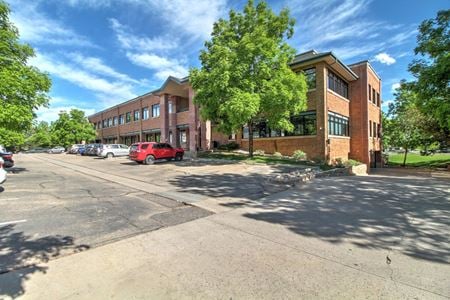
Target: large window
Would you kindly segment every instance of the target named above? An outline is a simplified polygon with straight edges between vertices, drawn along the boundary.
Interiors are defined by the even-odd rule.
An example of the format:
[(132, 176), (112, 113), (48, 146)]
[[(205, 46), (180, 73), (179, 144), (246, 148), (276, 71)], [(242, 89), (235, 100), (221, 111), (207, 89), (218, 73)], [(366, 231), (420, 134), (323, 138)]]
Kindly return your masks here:
[(102, 121), (102, 128), (107, 128), (107, 120), (105, 119), (103, 120)]
[(147, 120), (149, 118), (149, 114), (148, 107), (146, 107), (142, 109), (142, 118), (143, 120)]
[(112, 118), (108, 118), (108, 127), (112, 127), (113, 125), (113, 123)]
[(329, 89), (344, 97), (348, 99), (348, 85), (345, 81), (335, 74), (332, 71), (328, 70), (328, 89)]
[(152, 105), (152, 115), (153, 119), (155, 117), (159, 117), (160, 115), (160, 104), (156, 104)]
[(120, 125), (124, 124), (124, 115), (122, 114), (120, 115), (119, 116), (119, 122), (118, 120), (119, 124)]
[(177, 113), (180, 112), (188, 111), (189, 109), (189, 102), (188, 98), (178, 98), (177, 103)]
[(134, 121), (138, 121), (140, 118), (140, 111), (139, 110), (135, 110), (134, 113)]
[[(276, 130), (272, 129), (268, 126), (267, 122), (263, 121), (257, 123), (253, 125), (253, 138), (281, 137), (286, 136), (301, 136), (316, 135), (316, 111), (309, 111), (296, 116), (291, 117), (291, 121), (294, 126), (294, 132), (289, 132), (281, 130)], [(243, 138), (245, 139), (249, 137), (249, 132), (248, 127), (243, 127)]]
[(113, 126), (117, 126), (118, 121), (118, 117), (116, 116), (114, 116), (113, 119)]
[(339, 114), (331, 112), (329, 112), (328, 115), (328, 134), (330, 135), (343, 136), (349, 136), (349, 122), (348, 117), (343, 116)]
[(316, 87), (316, 68), (312, 68), (304, 70), (304, 73), (305, 75), (308, 88), (309, 89), (315, 89)]
[(130, 123), (131, 121), (131, 112), (127, 112), (126, 115), (126, 123)]

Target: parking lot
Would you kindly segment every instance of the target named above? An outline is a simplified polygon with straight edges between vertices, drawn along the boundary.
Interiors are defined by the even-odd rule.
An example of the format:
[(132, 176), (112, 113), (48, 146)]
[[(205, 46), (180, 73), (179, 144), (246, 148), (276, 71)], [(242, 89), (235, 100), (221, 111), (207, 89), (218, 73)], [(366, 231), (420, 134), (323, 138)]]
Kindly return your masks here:
[[(14, 298), (28, 292), (36, 298), (78, 298), (79, 292), (87, 298), (139, 295), (143, 298), (164, 298), (168, 290), (183, 298), (205, 292), (204, 298), (219, 298), (225, 295), (246, 298), (300, 298), (305, 295), (326, 298), (345, 298), (356, 295), (360, 298), (449, 298), (450, 249), (448, 212), (450, 207), (448, 173), (412, 172), (405, 170), (380, 170), (371, 176), (357, 177), (322, 178), (296, 188), (268, 183), (267, 178), (278, 172), (285, 172), (299, 167), (240, 164), (235, 162), (205, 160), (173, 162), (162, 161), (152, 165), (139, 165), (125, 158), (103, 159), (62, 154), (17, 154), (15, 168), (11, 169), (0, 193), (0, 294)], [(110, 285), (125, 280), (133, 283), (128, 290)], [(96, 282), (100, 271), (105, 280)], [(53, 286), (45, 291), (41, 287), (49, 284)], [(115, 271), (109, 272), (112, 264)]]

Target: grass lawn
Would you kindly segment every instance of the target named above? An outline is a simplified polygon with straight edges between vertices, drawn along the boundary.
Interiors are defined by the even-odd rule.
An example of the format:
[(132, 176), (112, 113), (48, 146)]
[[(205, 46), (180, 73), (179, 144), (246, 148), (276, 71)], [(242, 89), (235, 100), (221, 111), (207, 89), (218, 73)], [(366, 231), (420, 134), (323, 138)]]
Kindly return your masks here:
[(293, 159), (280, 157), (266, 156), (258, 155), (254, 155), (253, 158), (249, 158), (247, 154), (243, 154), (231, 152), (206, 152), (204, 153), (199, 153), (199, 157), (205, 158), (216, 159), (225, 159), (245, 162), (246, 163), (254, 163), (277, 164), (282, 164), (299, 165), (320, 166), (317, 164), (313, 163), (309, 161), (298, 161)]
[[(406, 162), (406, 166), (413, 167), (428, 167), (432, 168), (441, 167), (446, 167), (450, 162), (450, 154), (446, 153), (437, 153), (433, 155), (427, 156), (421, 156), (420, 154), (412, 153), (408, 153)], [(398, 166), (402, 165), (404, 157), (404, 154), (389, 154), (389, 165)]]

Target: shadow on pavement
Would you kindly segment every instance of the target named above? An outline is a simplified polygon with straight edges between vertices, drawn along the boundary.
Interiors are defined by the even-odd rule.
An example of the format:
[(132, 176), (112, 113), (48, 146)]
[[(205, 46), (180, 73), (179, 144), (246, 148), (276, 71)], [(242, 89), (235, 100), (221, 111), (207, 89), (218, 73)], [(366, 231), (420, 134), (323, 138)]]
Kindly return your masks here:
[(450, 200), (448, 190), (442, 182), (431, 184), (424, 179), (414, 179), (383, 177), (339, 177), (319, 180), (296, 190), (284, 197), (269, 197), (252, 206), (262, 209), (262, 211), (244, 213), (244, 216), (253, 219), (282, 225), (300, 235), (319, 238), (331, 243), (349, 242), (361, 248), (394, 250), (414, 258), (446, 264), (450, 263), (450, 217), (448, 213), (450, 209)]
[(21, 167), (13, 167), (9, 168), (4, 169), (9, 173), (17, 174), (18, 173), (27, 172), (29, 171), (25, 168)]
[(30, 279), (31, 275), (37, 272), (46, 273), (47, 267), (40, 264), (58, 256), (68, 249), (71, 253), (83, 251), (90, 248), (86, 245), (75, 245), (73, 237), (67, 236), (48, 236), (36, 239), (26, 235), (22, 232), (14, 231), (14, 225), (0, 226), (0, 296), (7, 296), (14, 298), (24, 294), (24, 282)]

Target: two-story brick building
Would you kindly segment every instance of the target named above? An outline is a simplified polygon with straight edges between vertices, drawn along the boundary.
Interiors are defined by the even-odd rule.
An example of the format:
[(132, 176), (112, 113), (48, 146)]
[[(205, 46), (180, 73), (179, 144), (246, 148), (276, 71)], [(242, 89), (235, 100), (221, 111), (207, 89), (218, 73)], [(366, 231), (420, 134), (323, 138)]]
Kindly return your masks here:
[[(295, 126), (293, 133), (270, 129), (265, 122), (256, 123), (253, 131), (254, 149), (260, 149), (268, 153), (280, 152), (285, 155), (291, 155), (294, 151), (299, 149), (307, 153), (309, 158), (322, 159), (330, 162), (338, 158), (345, 160), (352, 158), (374, 166), (376, 162), (381, 163), (381, 145), (380, 141), (381, 123), (381, 80), (367, 60), (347, 66), (331, 52), (321, 53), (310, 51), (296, 56), (291, 65), (294, 72), (305, 72), (309, 88), (307, 110), (290, 119)], [(187, 78), (181, 79), (169, 77), (159, 89), (104, 110), (88, 117), (97, 129), (97, 141), (105, 143), (124, 143), (129, 144), (139, 141), (166, 141), (176, 146), (180, 146), (192, 151), (199, 149), (206, 150), (230, 141), (235, 141), (245, 150), (248, 146), (248, 128), (243, 128), (242, 132), (228, 136), (215, 132), (209, 121), (200, 120), (199, 109), (193, 102), (194, 93)]]

